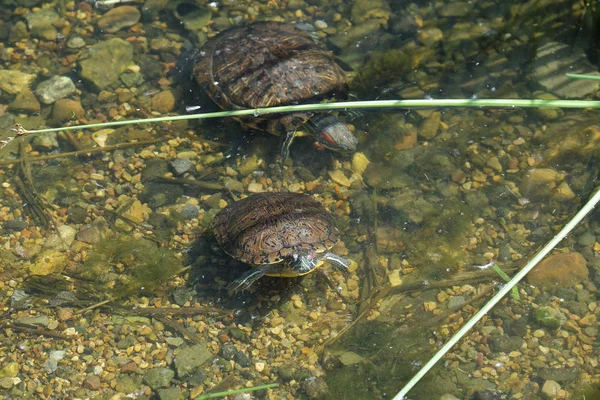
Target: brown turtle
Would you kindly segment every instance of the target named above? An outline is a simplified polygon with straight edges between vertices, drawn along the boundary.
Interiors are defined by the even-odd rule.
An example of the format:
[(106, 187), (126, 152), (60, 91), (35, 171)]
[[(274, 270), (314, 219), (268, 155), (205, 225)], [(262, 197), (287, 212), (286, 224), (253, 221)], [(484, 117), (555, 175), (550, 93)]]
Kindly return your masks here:
[(232, 257), (255, 267), (235, 281), (228, 287), (232, 291), (243, 290), (265, 275), (280, 277), (294, 277), (304, 275), (312, 271), (327, 261), (339, 270), (346, 271), (350, 261), (328, 251), (339, 241), (339, 233), (335, 227), (332, 215), (326, 211), (320, 203), (308, 195), (293, 193), (259, 193), (233, 203), (219, 212), (215, 217), (212, 224), (216, 239), (223, 250)]
[[(197, 82), (220, 108), (226, 110), (248, 109), (316, 102), (329, 98), (345, 99), (348, 91), (347, 81), (344, 73), (330, 53), (314, 42), (310, 36), (292, 25), (273, 22), (264, 22), (227, 30), (208, 40), (204, 46), (193, 54), (193, 74)], [(315, 135), (319, 144), (336, 151), (356, 151), (357, 140), (348, 127), (331, 114), (315, 114), (311, 112), (296, 112), (287, 114), (274, 114), (238, 118), (248, 128), (266, 131), (277, 135), (286, 134), (281, 154), (284, 161), (287, 157), (289, 147), (299, 127), (306, 124), (309, 131)]]

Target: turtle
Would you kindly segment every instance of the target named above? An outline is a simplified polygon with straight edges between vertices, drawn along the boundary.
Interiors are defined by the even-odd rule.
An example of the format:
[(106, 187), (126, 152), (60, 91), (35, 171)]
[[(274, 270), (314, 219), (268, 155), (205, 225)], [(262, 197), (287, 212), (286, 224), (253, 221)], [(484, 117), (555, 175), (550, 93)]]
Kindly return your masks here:
[[(306, 33), (289, 24), (274, 22), (259, 22), (226, 30), (207, 41), (201, 48), (194, 51), (191, 56), (193, 76), (198, 84), (219, 107), (224, 110), (252, 109), (315, 102), (327, 99), (347, 99), (348, 83), (344, 72), (336, 62), (332, 54), (321, 47)], [(284, 162), (289, 153), (289, 148), (300, 126), (306, 126), (309, 132), (315, 135), (318, 144), (335, 151), (352, 152), (356, 150), (357, 140), (347, 126), (330, 113), (296, 112), (285, 114), (257, 115), (237, 118), (246, 128), (264, 131), (277, 135), (285, 134), (280, 157)]]
[(306, 194), (275, 192), (266, 192), (253, 194), (241, 200), (236, 201), (220, 211), (213, 220), (212, 227), (216, 240), (225, 253), (238, 260), (254, 267), (229, 285), (229, 292), (243, 291), (265, 275), (277, 277), (296, 277), (310, 273), (326, 261), (341, 271), (347, 271), (350, 261), (329, 251), (339, 241), (339, 233), (335, 226), (332, 215), (326, 211), (321, 203)]

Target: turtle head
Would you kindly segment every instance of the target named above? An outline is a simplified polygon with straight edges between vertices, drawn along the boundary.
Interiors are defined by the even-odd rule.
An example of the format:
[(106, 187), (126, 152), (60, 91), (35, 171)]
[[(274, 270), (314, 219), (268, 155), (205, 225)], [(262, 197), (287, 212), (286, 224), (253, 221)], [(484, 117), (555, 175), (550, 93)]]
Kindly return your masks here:
[(320, 263), (320, 259), (315, 251), (308, 251), (306, 252), (297, 252), (292, 254), (289, 266), (300, 275), (303, 275), (308, 273), (317, 267)]
[(311, 127), (319, 144), (331, 150), (342, 152), (351, 152), (356, 151), (358, 140), (349, 129), (347, 125), (343, 123), (334, 116), (332, 115), (318, 116), (316, 115), (310, 120), (312, 125)]

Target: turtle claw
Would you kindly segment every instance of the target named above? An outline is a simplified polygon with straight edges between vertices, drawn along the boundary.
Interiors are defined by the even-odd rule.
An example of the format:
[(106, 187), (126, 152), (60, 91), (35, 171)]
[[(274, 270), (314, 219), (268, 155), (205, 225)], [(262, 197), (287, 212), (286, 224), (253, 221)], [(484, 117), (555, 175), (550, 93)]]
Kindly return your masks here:
[(255, 268), (254, 268), (244, 274), (239, 278), (233, 281), (227, 288), (229, 294), (232, 295), (248, 290), (249, 287), (258, 280), (262, 278), (265, 274), (269, 272), (271, 266), (260, 266)]

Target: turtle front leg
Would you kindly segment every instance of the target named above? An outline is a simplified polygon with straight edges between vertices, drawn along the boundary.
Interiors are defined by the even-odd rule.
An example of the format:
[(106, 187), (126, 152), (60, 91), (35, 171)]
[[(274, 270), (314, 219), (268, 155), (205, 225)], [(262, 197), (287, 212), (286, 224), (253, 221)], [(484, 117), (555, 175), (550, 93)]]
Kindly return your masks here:
[(283, 165), (289, 156), (289, 150), (292, 143), (296, 135), (296, 129), (286, 132), (286, 134), (282, 144), (281, 152), (280, 157), (281, 155), (281, 162)]
[(258, 280), (262, 278), (266, 274), (272, 272), (276, 269), (271, 265), (261, 265), (253, 268), (234, 281), (228, 285), (227, 289), (230, 295), (238, 292), (247, 290), (250, 286)]
[(322, 253), (321, 258), (329, 263), (333, 266), (338, 270), (342, 272), (347, 272), (350, 265), (351, 261), (344, 258), (335, 254), (330, 252), (327, 252), (323, 254)]

